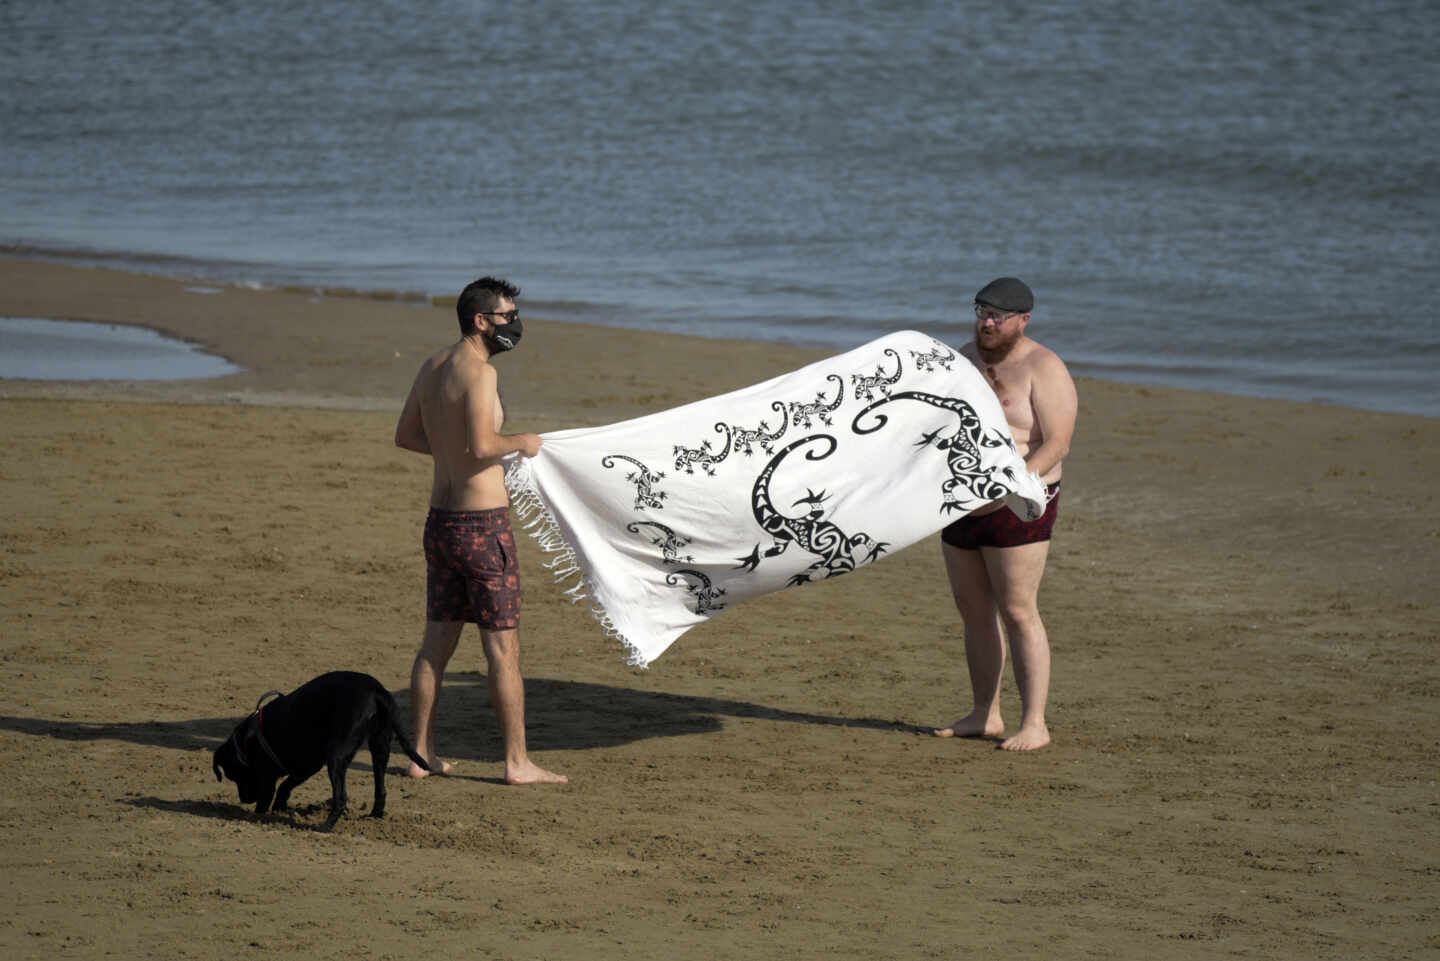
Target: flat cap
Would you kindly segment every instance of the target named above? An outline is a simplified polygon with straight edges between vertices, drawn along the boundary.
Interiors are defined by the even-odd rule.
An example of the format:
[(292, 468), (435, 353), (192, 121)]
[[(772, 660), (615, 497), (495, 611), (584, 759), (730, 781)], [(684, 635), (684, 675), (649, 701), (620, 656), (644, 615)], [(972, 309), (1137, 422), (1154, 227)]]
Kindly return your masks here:
[(1033, 294), (1029, 287), (1019, 279), (1012, 277), (1001, 277), (989, 283), (975, 295), (975, 302), (984, 305), (1008, 312), (1027, 313), (1032, 310), (1034, 302)]

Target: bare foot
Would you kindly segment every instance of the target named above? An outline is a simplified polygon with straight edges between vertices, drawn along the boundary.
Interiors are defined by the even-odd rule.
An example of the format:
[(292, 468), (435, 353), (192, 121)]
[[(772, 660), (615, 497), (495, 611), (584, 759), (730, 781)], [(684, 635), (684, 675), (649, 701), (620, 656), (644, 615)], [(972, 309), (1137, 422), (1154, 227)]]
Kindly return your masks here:
[(512, 766), (506, 763), (505, 782), (510, 785), (519, 785), (541, 783), (568, 783), (568, 778), (548, 771), (527, 760), (520, 764)]
[(1036, 750), (1044, 747), (1050, 743), (1050, 736), (1047, 728), (1042, 724), (1034, 728), (1023, 727), (1014, 737), (1008, 739), (1001, 744), (1001, 749), (1009, 751), (1027, 751)]
[(958, 720), (948, 727), (932, 730), (935, 736), (944, 738), (959, 737), (963, 738), (996, 737), (1003, 735), (1004, 731), (1003, 721), (999, 715), (991, 716), (981, 716), (974, 713)]
[(449, 774), (453, 766), (450, 762), (446, 762), (431, 758), (428, 762), (431, 770), (427, 771), (412, 761), (405, 774), (411, 778), (420, 779), (433, 774)]

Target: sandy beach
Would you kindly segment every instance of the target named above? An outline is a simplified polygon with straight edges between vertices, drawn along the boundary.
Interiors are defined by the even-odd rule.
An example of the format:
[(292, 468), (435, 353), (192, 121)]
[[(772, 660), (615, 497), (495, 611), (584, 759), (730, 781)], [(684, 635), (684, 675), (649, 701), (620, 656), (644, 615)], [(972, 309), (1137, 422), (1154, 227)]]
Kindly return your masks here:
[[(468, 628), (446, 683), (438, 738), (454, 775), (409, 782), (393, 756), (388, 817), (370, 820), (368, 755), (350, 769), (351, 814), (331, 834), (319, 833), (330, 795), (323, 775), (297, 789), (295, 813), (258, 819), (211, 772), (211, 754), (266, 689), (291, 689), (327, 669), (368, 671), (398, 695), (408, 723), (408, 676), (423, 622), (422, 524), (429, 487), (429, 461), (392, 446), (394, 421), (419, 361), (457, 336), (452, 306), (235, 288), (0, 257), (0, 315), (140, 324), (202, 345), (246, 369), (208, 382), (64, 383), (0, 380), (0, 614), (3, 873), (0, 954), (7, 958), (324, 958), (671, 959), (675, 958), (1440, 958), (1440, 679), (1435, 585), (1440, 582), (1440, 419), (1080, 380), (1081, 416), (1041, 603), (1053, 646), (1049, 749), (1024, 756), (928, 734), (969, 708), (961, 634), (934, 537), (847, 577), (750, 602), (692, 631), (643, 672), (551, 583), (540, 552), (521, 540), (526, 603), (521, 627), (532, 755), (572, 780), (560, 787), (505, 788), (477, 633)], [(523, 347), (498, 361), (511, 430), (543, 431), (614, 422), (751, 384), (823, 356), (820, 351), (562, 324), (528, 316)], [(1007, 669), (1004, 710), (1013, 731), (1020, 709)]]

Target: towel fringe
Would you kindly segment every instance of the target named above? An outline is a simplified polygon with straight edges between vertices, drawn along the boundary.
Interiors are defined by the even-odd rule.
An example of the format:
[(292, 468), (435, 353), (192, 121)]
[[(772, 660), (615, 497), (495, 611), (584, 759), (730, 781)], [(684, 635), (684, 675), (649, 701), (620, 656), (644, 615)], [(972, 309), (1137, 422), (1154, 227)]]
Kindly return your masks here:
[[(516, 455), (505, 466), (504, 482), (511, 500), (511, 513), (543, 553), (555, 555), (542, 564), (572, 603), (591, 601), (590, 611), (606, 637), (619, 641), (624, 648), (627, 664), (648, 669), (649, 663), (637, 646), (621, 633), (611, 616), (596, 599), (594, 583), (586, 574), (574, 549), (564, 538), (554, 517), (535, 488), (527, 458)], [(573, 579), (569, 587), (562, 586)]]

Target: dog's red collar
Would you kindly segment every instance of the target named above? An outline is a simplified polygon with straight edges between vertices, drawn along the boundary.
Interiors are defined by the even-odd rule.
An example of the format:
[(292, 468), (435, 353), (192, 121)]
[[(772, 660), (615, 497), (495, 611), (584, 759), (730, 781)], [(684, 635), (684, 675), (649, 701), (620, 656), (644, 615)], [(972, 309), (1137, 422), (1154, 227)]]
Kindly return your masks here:
[(240, 727), (236, 728), (232, 733), (230, 740), (235, 746), (235, 750), (240, 762), (248, 767), (250, 762), (246, 746), (252, 741), (257, 741), (282, 773), (288, 776), (288, 771), (263, 736), (263, 709), (266, 699), (273, 695), (280, 695), (283, 699), (283, 693), (278, 690), (270, 690), (261, 696), (251, 717), (256, 718), (256, 731), (248, 735), (243, 742), (239, 739)]
[(264, 736), (263, 725), (263, 708), (256, 710), (256, 731), (253, 736), (258, 743), (282, 774), (288, 776), (288, 771), (275, 752), (270, 746)]

